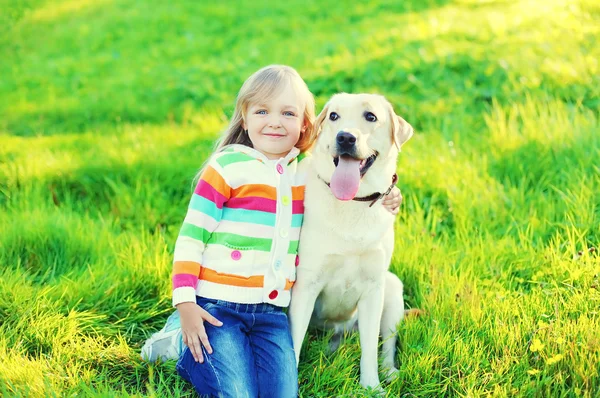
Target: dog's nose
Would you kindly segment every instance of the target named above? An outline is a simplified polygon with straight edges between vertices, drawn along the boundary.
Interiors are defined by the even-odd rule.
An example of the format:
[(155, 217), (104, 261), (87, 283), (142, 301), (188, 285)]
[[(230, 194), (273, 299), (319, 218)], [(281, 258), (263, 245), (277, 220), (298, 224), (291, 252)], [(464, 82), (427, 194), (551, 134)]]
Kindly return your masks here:
[(356, 142), (356, 138), (355, 136), (351, 134), (346, 132), (340, 131), (337, 135), (336, 139), (337, 143), (339, 149), (343, 151), (352, 151), (354, 148)]

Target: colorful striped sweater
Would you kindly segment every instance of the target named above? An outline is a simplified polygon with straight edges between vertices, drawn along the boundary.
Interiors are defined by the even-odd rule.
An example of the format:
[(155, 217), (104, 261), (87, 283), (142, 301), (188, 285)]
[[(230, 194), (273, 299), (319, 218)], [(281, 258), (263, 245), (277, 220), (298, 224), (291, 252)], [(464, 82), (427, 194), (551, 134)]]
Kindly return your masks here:
[(295, 279), (295, 268), (299, 261), (297, 256), (298, 244), (304, 209), (303, 205), (307, 163), (297, 148), (293, 148), (286, 157), (278, 160), (271, 160), (255, 149), (242, 145), (232, 145), (212, 156), (202, 173), (191, 199), (186, 216), (175, 246), (173, 272), (173, 306), (183, 302), (195, 302), (197, 296), (240, 303), (269, 303), (283, 307), (289, 305), (291, 287)]

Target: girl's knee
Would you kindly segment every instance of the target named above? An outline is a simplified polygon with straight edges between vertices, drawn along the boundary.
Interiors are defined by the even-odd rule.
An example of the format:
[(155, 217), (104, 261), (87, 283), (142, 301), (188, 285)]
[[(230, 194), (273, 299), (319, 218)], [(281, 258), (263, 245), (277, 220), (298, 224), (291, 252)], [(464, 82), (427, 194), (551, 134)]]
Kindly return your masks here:
[(257, 382), (250, 369), (242, 369), (238, 366), (233, 365), (237, 362), (231, 361), (231, 357), (222, 361), (210, 355), (203, 349), (205, 359), (203, 363), (195, 362), (190, 350), (186, 348), (176, 367), (179, 374), (182, 378), (192, 384), (197, 393), (201, 396), (236, 397), (254, 397), (258, 396)]
[(262, 383), (259, 387), (260, 394), (261, 396), (286, 397), (284, 398), (293, 397), (297, 397), (298, 393), (298, 374), (295, 365), (295, 357), (294, 359), (293, 366), (282, 366), (278, 372), (274, 375), (270, 375), (267, 377), (259, 377)]
[(267, 390), (265, 393), (261, 388), (260, 395), (287, 398), (294, 398), (298, 396), (298, 383), (297, 378), (291, 378), (285, 379), (281, 378), (275, 383), (270, 384), (267, 388)]

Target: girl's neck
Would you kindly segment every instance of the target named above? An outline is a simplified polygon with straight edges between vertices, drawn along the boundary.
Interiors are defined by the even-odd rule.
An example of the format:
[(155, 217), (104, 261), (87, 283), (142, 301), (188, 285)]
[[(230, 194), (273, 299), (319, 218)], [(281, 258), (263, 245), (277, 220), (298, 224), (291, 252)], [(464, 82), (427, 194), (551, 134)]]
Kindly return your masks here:
[(282, 155), (278, 155), (266, 154), (252, 147), (246, 145), (240, 144), (232, 144), (240, 150), (245, 150), (246, 148), (248, 152), (252, 152), (259, 157), (271, 161), (276, 161), (290, 156), (291, 155), (295, 157), (300, 152), (296, 147), (292, 147), (288, 152)]

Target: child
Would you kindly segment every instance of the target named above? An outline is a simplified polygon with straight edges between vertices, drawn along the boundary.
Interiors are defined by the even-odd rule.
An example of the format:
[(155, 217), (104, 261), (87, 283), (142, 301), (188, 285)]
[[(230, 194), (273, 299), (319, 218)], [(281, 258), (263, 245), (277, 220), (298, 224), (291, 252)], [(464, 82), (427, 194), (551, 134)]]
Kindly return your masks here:
[[(296, 362), (286, 315), (282, 308), (289, 306), (291, 288), (295, 279), (295, 268), (299, 262), (297, 251), (303, 213), (304, 181), (308, 158), (304, 160), (304, 152), (310, 148), (316, 139), (314, 128), (314, 99), (305, 83), (294, 69), (286, 66), (272, 65), (259, 70), (245, 82), (239, 92), (233, 117), (214, 154), (202, 170), (175, 247), (173, 273), (173, 304), (178, 309), (169, 319), (165, 328), (148, 340), (142, 351), (142, 357), (149, 360), (178, 358), (177, 369), (180, 375), (192, 384), (198, 393), (219, 396), (236, 396), (295, 397), (298, 390)], [(397, 188), (383, 204), (395, 215), (401, 197)]]

